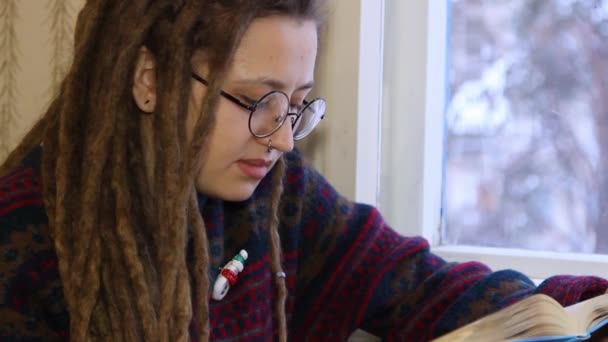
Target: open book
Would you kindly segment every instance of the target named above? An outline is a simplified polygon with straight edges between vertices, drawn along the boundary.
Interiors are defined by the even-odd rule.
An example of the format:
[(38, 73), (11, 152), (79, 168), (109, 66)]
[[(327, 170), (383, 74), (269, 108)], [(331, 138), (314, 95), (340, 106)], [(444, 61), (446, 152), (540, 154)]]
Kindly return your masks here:
[(434, 342), (456, 342), (460, 341), (475, 342), (508, 341), (575, 341), (588, 339), (593, 332), (608, 323), (608, 294), (599, 296), (571, 306), (564, 308), (556, 301), (547, 295), (538, 294), (527, 298), (497, 312), (487, 316), (434, 340)]

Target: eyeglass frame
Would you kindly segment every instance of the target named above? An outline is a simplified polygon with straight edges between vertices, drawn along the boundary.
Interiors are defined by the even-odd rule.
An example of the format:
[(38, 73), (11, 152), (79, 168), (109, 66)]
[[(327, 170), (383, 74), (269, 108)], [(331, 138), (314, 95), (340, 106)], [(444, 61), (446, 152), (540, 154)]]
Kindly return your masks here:
[[(250, 105), (243, 102), (235, 96), (225, 91), (220, 89), (220, 94), (227, 99), (242, 108), (250, 111), (248, 123), (248, 127), (250, 132), (254, 137), (263, 138), (270, 136), (279, 130), (283, 125), (289, 116), (295, 116), (295, 119), (291, 120), (292, 130), (293, 130), (297, 122), (301, 118), (302, 114), (309, 106), (311, 104), (318, 100), (326, 101), (322, 98), (316, 98), (310, 101), (303, 99), (303, 106), (297, 113), (289, 112), (289, 105), (282, 122), (269, 133), (261, 134), (257, 134), (253, 132), (251, 125), (253, 114), (257, 108), (258, 104), (267, 97), (275, 93), (282, 93), (289, 101), (289, 96), (281, 90), (273, 90), (265, 94), (252, 104)], [(191, 73), (191, 77), (206, 86), (210, 85), (208, 81), (193, 71)], [(309, 133), (302, 137), (297, 139), (295, 135), (293, 136), (294, 140), (300, 140), (311, 134)], [(319, 119), (320, 122), (325, 116), (324, 112)], [(315, 129), (316, 125), (311, 131)]]

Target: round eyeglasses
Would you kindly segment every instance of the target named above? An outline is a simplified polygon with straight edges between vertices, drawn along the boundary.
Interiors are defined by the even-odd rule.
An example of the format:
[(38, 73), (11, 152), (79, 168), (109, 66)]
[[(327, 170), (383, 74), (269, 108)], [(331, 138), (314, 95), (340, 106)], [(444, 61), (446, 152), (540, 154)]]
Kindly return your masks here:
[[(236, 97), (222, 90), (220, 94), (227, 99), (241, 107), (250, 111), (248, 126), (251, 134), (256, 137), (262, 138), (267, 137), (278, 131), (289, 116), (294, 140), (300, 140), (307, 136), (319, 123), (324, 118), (326, 109), (326, 102), (323, 98), (319, 98), (309, 101), (304, 100), (302, 107), (295, 112), (290, 112), (290, 104), (289, 97), (284, 92), (276, 90), (269, 92), (250, 105), (243, 102)], [(192, 71), (192, 77), (203, 84), (208, 85), (207, 81)]]

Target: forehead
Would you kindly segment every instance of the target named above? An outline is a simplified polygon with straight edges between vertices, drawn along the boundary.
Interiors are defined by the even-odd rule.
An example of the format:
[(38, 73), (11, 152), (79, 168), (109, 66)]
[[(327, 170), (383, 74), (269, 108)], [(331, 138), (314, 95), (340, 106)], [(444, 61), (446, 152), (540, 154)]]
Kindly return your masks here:
[(278, 16), (255, 19), (245, 33), (235, 53), (234, 61), (229, 74), (229, 78), (267, 78), (276, 79), (290, 86), (297, 86), (301, 83), (307, 83), (313, 79), (317, 50), (317, 32), (316, 23), (312, 20), (299, 20), (294, 18)]

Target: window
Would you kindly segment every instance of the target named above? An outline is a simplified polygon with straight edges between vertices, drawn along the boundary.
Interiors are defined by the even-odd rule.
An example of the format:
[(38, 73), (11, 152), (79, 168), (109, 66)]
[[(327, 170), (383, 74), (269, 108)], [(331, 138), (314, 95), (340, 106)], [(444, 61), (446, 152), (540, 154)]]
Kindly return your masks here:
[[(514, 268), (540, 279), (558, 273), (608, 275), (608, 255), (590, 254), (603, 249), (601, 229), (591, 228), (591, 222), (608, 216), (600, 190), (603, 174), (608, 174), (600, 164), (608, 161), (608, 155), (602, 158), (601, 140), (607, 138), (608, 119), (602, 128), (593, 113), (608, 113), (608, 106), (594, 108), (593, 101), (607, 101), (608, 90), (593, 90), (592, 83), (596, 82), (608, 89), (608, 73), (599, 71), (608, 56), (608, 44), (598, 48), (607, 31), (606, 6), (600, 1), (536, 1), (430, 0), (425, 2), (385, 1), (384, 67), (379, 207), (392, 225), (405, 235), (423, 235), (431, 241), (435, 252), (451, 260), (480, 260), (495, 269)], [(551, 84), (549, 93), (539, 93), (539, 84)], [(594, 47), (593, 53), (581, 51), (586, 43)], [(588, 38), (594, 24), (596, 37)], [(540, 32), (541, 36), (530, 35), (531, 29)], [(566, 75), (574, 67), (576, 77)], [(554, 58), (557, 53), (564, 53), (565, 58)]]
[(519, 248), (561, 252), (608, 253), (608, 228), (608, 198), (601, 189), (608, 189), (608, 81), (605, 62), (608, 52), (608, 1), (487, 1), (453, 0), (450, 9), (448, 59), (449, 93), (446, 117), (446, 148), (444, 206), (445, 223), (441, 239), (446, 243)]

